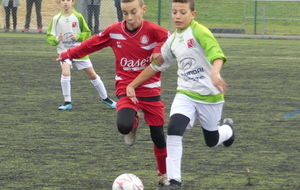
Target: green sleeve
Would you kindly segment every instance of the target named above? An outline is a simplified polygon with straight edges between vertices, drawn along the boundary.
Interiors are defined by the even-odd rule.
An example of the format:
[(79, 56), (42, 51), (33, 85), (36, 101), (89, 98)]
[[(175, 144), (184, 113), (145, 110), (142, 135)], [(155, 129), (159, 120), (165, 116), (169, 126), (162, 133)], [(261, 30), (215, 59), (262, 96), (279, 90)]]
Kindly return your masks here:
[(52, 32), (53, 25), (54, 19), (53, 19), (49, 26), (47, 30), (47, 40), (52, 46), (56, 46), (60, 43), (56, 41), (56, 35), (53, 35)]
[(77, 38), (78, 41), (82, 42), (89, 38), (91, 35), (91, 31), (88, 26), (85, 20), (84, 21), (84, 17), (79, 13), (75, 11), (73, 13), (75, 14), (79, 21), (81, 32), (81, 33), (76, 34)]
[(225, 64), (227, 63), (227, 59), (224, 54), (217, 41), (209, 29), (204, 26), (200, 24), (195, 21), (192, 21), (191, 26), (193, 30), (193, 34), (194, 36), (198, 42), (202, 47), (206, 53), (206, 57), (209, 62), (212, 63), (213, 63), (214, 60), (219, 59), (223, 59)]

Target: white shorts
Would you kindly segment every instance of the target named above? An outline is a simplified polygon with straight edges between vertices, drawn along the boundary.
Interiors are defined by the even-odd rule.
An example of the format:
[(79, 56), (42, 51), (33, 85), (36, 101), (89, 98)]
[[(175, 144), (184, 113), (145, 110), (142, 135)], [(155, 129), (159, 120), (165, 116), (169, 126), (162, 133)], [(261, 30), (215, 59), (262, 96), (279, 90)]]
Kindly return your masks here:
[[(86, 59), (82, 60), (78, 59), (74, 59), (73, 61), (75, 64), (78, 70), (81, 70), (92, 67), (92, 63), (91, 63), (90, 59)], [(71, 65), (71, 68), (73, 68), (72, 61), (68, 59), (67, 59), (63, 61), (65, 62), (64, 63), (67, 63)], [(62, 64), (63, 63), (61, 60), (60, 64)]]
[(224, 103), (223, 102), (215, 104), (204, 103), (198, 102), (182, 94), (176, 94), (171, 107), (170, 117), (175, 114), (180, 114), (184, 115), (190, 119), (190, 121), (187, 127), (187, 129), (189, 129), (193, 128), (194, 123), (197, 115), (201, 124), (204, 129), (210, 131), (214, 131), (218, 130), (219, 127), (222, 114), (222, 111)]

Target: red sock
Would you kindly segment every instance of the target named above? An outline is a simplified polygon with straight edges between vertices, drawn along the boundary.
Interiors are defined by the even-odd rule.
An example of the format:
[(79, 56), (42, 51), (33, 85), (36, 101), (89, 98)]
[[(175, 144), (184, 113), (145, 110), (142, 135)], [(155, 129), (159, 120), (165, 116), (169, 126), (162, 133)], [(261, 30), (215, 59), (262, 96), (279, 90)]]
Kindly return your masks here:
[(154, 152), (156, 159), (157, 165), (158, 175), (161, 175), (166, 173), (166, 158), (167, 156), (166, 147), (165, 147), (161, 149), (158, 149), (155, 145), (154, 147)]
[(134, 125), (132, 129), (133, 130), (137, 128), (139, 124), (139, 116), (138, 113), (135, 117), (134, 121)]

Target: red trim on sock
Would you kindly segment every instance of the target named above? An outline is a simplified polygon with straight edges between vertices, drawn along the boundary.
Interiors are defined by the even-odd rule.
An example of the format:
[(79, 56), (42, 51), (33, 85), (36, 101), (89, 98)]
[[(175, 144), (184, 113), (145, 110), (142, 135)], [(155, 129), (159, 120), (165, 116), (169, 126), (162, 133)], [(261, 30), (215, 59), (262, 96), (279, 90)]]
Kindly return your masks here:
[(154, 147), (154, 153), (156, 158), (157, 166), (158, 174), (159, 176), (166, 173), (166, 160), (167, 154), (166, 147), (165, 147), (161, 149), (158, 149), (155, 145)]
[(134, 121), (134, 125), (132, 129), (133, 130), (137, 128), (139, 124), (139, 117), (140, 116), (136, 115)]

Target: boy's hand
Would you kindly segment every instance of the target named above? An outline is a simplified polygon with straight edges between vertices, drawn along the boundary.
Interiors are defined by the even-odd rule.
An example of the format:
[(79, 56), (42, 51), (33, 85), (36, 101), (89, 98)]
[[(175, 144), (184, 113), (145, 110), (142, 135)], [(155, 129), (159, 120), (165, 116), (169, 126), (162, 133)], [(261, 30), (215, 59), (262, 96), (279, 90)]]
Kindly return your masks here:
[(129, 86), (127, 86), (126, 91), (127, 97), (129, 97), (135, 105), (136, 103), (137, 105), (138, 101), (136, 97), (135, 90), (133, 87)]
[(61, 54), (59, 54), (59, 57), (55, 60), (58, 61), (62, 61)]
[(74, 34), (72, 34), (71, 38), (73, 41), (77, 41), (77, 36)]
[(155, 65), (161, 66), (164, 62), (164, 60), (161, 54), (162, 53), (153, 53), (150, 58), (150, 60), (152, 60), (157, 64)]
[(58, 40), (61, 41), (63, 40), (63, 34), (61, 32), (58, 36)]
[(221, 78), (219, 74), (213, 74), (212, 72), (211, 77), (212, 81), (214, 85), (221, 93), (225, 94), (228, 88), (227, 87), (227, 83), (222, 79), (224, 78)]

